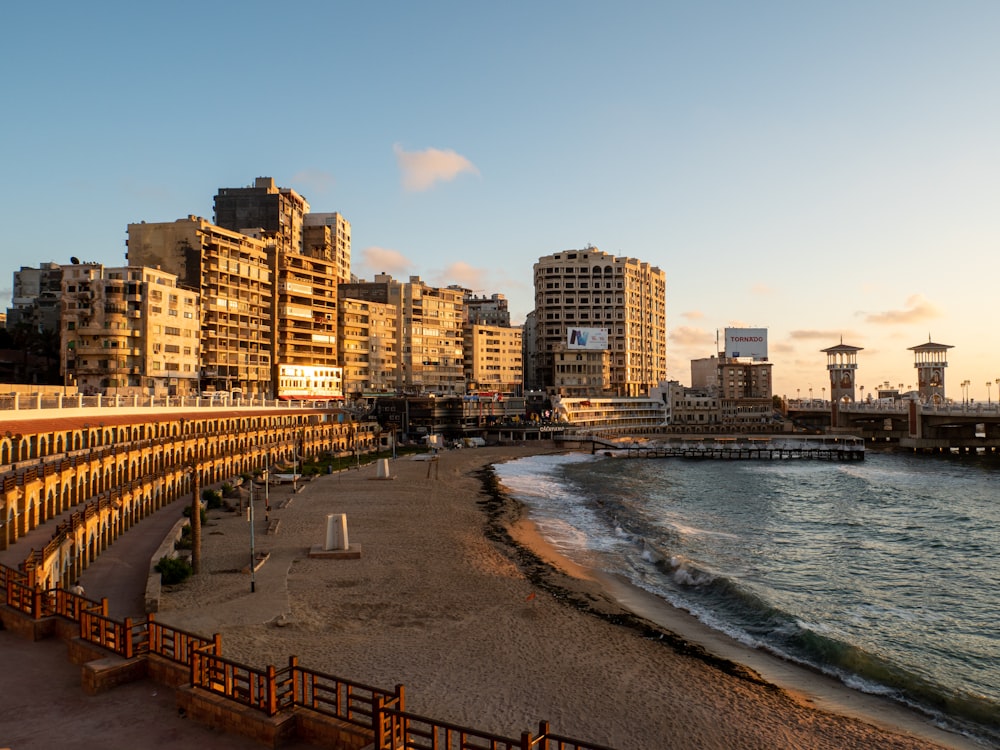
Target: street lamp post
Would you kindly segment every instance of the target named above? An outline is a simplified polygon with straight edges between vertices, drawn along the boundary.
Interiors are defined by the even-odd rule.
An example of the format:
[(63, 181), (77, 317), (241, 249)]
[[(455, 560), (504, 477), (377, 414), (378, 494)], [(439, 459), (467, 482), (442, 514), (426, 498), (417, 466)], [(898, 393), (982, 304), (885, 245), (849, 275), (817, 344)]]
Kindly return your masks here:
[(249, 484), (249, 494), (248, 517), (250, 529), (250, 545), (249, 549), (250, 553), (250, 587), (251, 593), (255, 593), (255, 548), (254, 525), (254, 482), (251, 476)]

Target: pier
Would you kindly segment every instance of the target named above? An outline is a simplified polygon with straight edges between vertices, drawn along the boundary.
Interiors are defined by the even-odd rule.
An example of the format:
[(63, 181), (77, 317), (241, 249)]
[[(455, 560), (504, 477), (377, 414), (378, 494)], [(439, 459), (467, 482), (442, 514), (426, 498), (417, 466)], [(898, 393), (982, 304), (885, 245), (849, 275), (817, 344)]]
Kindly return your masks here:
[(865, 456), (864, 438), (849, 436), (717, 436), (705, 437), (693, 435), (643, 440), (631, 439), (611, 440), (606, 438), (586, 435), (566, 435), (558, 441), (563, 444), (574, 443), (589, 445), (593, 454), (603, 447), (611, 453), (629, 458), (679, 458), (697, 460), (813, 460), (852, 461), (863, 460)]

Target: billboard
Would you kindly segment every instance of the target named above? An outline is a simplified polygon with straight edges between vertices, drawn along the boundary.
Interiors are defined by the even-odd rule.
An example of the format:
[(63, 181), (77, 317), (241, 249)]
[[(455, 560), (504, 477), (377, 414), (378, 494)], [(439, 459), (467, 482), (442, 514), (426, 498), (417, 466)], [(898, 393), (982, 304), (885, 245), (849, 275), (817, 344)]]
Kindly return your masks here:
[(725, 328), (725, 343), (724, 356), (731, 358), (751, 358), (755, 361), (768, 361), (767, 340), (767, 329), (761, 328)]
[(570, 327), (567, 332), (567, 349), (573, 349), (596, 350), (606, 350), (608, 346), (608, 329), (602, 328), (574, 328)]

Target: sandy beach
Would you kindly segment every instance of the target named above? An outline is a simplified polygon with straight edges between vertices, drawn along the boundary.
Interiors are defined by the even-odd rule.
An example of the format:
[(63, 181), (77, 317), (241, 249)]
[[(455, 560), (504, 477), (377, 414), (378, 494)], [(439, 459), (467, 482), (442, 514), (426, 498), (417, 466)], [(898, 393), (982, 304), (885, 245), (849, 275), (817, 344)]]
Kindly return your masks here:
[[(622, 750), (665, 748), (761, 748), (967, 748), (980, 747), (884, 700), (852, 692), (834, 681), (741, 646), (702, 626), (689, 616), (621, 582), (571, 564), (552, 550), (520, 515), (517, 505), (497, 498), (484, 481), (486, 465), (546, 450), (542, 447), (494, 447), (444, 452), (436, 464), (404, 458), (390, 462), (391, 479), (377, 479), (374, 466), (318, 478), (293, 495), (289, 484), (271, 489), (269, 520), (279, 520), (277, 533), (267, 534), (262, 501), (257, 504), (254, 545), (270, 556), (250, 580), (248, 523), (238, 513), (212, 510), (203, 531), (202, 574), (163, 594), (158, 620), (202, 634), (221, 633), (224, 655), (257, 666), (285, 664), (292, 654), (310, 668), (380, 687), (405, 684), (407, 709), (430, 717), (510, 736), (537, 729), (539, 720), (547, 720), (555, 732)], [(359, 560), (310, 559), (309, 548), (325, 543), (327, 514), (347, 514), (349, 543), (362, 552)]]

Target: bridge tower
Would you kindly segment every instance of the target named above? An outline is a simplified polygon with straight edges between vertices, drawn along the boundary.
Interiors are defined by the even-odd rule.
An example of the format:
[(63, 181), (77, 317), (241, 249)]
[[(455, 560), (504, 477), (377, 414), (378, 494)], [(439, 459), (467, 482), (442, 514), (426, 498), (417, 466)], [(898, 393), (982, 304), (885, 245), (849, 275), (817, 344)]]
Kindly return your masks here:
[(825, 349), (821, 351), (827, 354), (827, 368), (830, 374), (830, 401), (835, 404), (845, 400), (855, 402), (855, 374), (857, 367), (856, 356), (863, 348), (843, 344), (842, 339), (839, 345)]
[(948, 363), (946, 353), (952, 346), (932, 342), (928, 335), (928, 342), (908, 348), (914, 353), (918, 379), (918, 391), (921, 401), (929, 403), (943, 403), (945, 399), (945, 369)]

